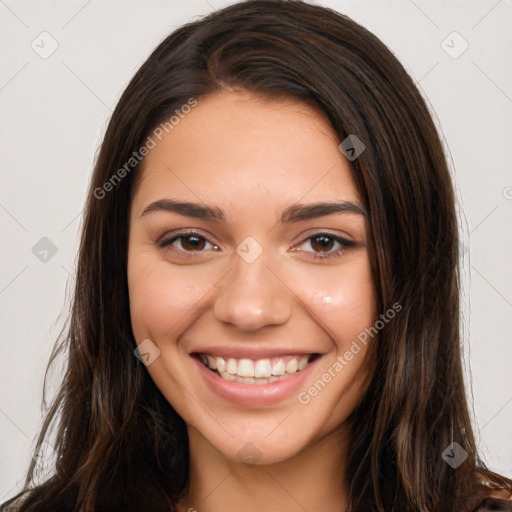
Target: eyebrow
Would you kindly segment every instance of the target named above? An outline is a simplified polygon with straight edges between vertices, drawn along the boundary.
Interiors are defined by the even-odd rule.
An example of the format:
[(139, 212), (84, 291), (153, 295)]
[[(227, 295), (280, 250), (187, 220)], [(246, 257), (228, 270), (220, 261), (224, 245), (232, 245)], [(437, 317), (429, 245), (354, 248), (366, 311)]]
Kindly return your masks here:
[[(338, 213), (347, 214), (357, 214), (367, 218), (367, 213), (363, 207), (357, 203), (349, 201), (331, 201), (327, 202), (319, 202), (305, 205), (301, 204), (295, 204), (288, 207), (282, 212), (280, 223), (292, 223)], [(156, 211), (165, 211), (177, 213), (189, 217), (212, 221), (220, 222), (226, 220), (225, 212), (220, 208), (192, 202), (169, 199), (160, 199), (148, 205), (143, 211), (140, 217)]]

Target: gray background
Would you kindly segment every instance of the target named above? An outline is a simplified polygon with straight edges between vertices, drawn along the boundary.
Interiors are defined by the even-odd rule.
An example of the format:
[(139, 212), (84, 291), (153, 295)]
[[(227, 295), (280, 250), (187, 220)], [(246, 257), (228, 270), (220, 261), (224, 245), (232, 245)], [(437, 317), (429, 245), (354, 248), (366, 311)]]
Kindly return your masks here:
[[(27, 468), (41, 417), (42, 384), (48, 356), (67, 315), (84, 196), (96, 152), (112, 109), (136, 69), (159, 42), (178, 25), (233, 2), (217, 0), (164, 1), (90, 0), (70, 1), (0, 0), (0, 152), (1, 156), (0, 225), (1, 230), (0, 263), (1, 358), (0, 363), (0, 502), (17, 491)], [(417, 82), (430, 104), (451, 156), (459, 203), (460, 221), (465, 245), (463, 287), (463, 328), (468, 376), (472, 374), (475, 428), (483, 457), (493, 469), (512, 477), (512, 278), (511, 263), (512, 173), (512, 69), (510, 56), (512, 48), (512, 1), (355, 0), (326, 1), (318, 2), (353, 17), (387, 43)], [(57, 383), (61, 375), (56, 371), (51, 382)]]

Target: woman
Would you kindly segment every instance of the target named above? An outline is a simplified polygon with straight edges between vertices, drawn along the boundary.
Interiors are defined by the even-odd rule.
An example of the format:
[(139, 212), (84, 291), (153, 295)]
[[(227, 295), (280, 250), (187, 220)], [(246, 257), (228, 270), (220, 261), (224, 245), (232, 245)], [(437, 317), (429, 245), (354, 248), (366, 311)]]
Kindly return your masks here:
[(95, 168), (87, 201), (70, 329), (59, 348), (70, 355), (66, 376), (40, 435), (38, 448), (48, 436), (53, 420), (60, 419), (54, 446), (58, 454), (54, 477), (32, 489), (33, 462), (24, 491), (9, 503), (18, 511), (214, 511), (218, 510), (437, 511), (510, 510), (511, 481), (486, 469), (476, 451), (463, 383), (459, 329), (458, 238), (453, 189), (439, 138), (424, 102), (409, 76), (380, 40), (349, 19), (328, 9), (296, 1), (256, 0), (233, 5), (177, 30), (161, 43), (133, 78), (114, 111)]

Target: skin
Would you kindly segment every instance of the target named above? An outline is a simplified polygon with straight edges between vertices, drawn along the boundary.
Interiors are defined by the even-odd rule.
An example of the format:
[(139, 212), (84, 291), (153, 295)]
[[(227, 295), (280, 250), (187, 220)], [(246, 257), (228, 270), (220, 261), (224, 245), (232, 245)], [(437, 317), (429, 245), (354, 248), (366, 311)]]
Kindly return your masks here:
[[(342, 200), (362, 204), (351, 176), (350, 163), (338, 149), (339, 140), (322, 114), (306, 104), (288, 100), (272, 100), (232, 90), (197, 99), (199, 103), (148, 153), (131, 204), (128, 258), (128, 278), (132, 328), (137, 344), (148, 338), (161, 352), (146, 368), (159, 389), (188, 425), (190, 461), (190, 489), (178, 509), (208, 512), (239, 510), (250, 511), (340, 510), (345, 507), (346, 484), (343, 480), (344, 455), (348, 437), (346, 419), (353, 410), (368, 379), (364, 359), (369, 343), (315, 396), (306, 404), (300, 404), (295, 392), (276, 404), (250, 407), (233, 403), (215, 394), (202, 379), (190, 351), (214, 342), (230, 346), (281, 347), (323, 354), (301, 390), (307, 390), (343, 356), (360, 333), (378, 319), (376, 294), (366, 243), (368, 227), (365, 216), (354, 213), (337, 213), (290, 223), (280, 223), (281, 212), (290, 205)], [(142, 214), (149, 204), (167, 197), (221, 208), (225, 213), (225, 221), (204, 220), (160, 209)], [(179, 229), (190, 229), (208, 241), (195, 250), (189, 239), (176, 239), (171, 246), (160, 247), (157, 241)], [(256, 260), (249, 264), (236, 251), (238, 245), (250, 235), (264, 250)], [(358, 243), (338, 255), (334, 252), (342, 246), (332, 240), (325, 249), (314, 236), (325, 232)], [(242, 463), (239, 451), (249, 443), (256, 448), (253, 464)], [(315, 254), (328, 252), (330, 257), (314, 259)]]

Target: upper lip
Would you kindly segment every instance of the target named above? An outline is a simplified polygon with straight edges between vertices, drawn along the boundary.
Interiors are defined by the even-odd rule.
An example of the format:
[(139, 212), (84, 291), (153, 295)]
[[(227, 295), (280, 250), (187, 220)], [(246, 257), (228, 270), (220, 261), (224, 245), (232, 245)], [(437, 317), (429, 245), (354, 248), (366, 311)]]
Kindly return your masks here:
[(318, 354), (319, 350), (304, 350), (296, 348), (273, 347), (253, 346), (236, 345), (230, 346), (223, 346), (207, 345), (209, 346), (200, 347), (193, 349), (189, 354), (208, 354), (214, 356), (219, 356), (225, 358), (231, 358), (240, 359), (245, 358), (255, 360), (286, 356)]

